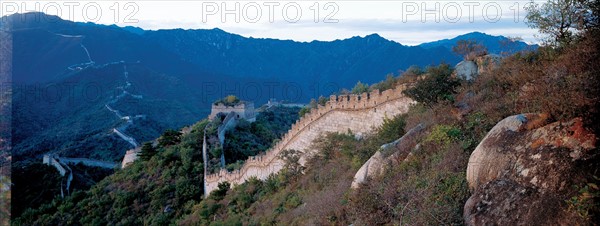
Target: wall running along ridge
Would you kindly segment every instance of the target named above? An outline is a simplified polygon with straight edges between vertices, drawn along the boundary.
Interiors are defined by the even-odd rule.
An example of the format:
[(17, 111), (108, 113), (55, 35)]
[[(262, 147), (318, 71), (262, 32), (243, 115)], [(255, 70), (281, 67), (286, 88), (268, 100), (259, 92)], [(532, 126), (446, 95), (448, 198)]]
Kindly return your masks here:
[[(313, 109), (296, 122), (278, 143), (264, 154), (248, 158), (240, 170), (228, 172), (224, 169), (217, 173), (204, 176), (205, 195), (216, 189), (219, 183), (227, 181), (232, 185), (240, 184), (252, 177), (262, 180), (266, 179), (271, 174), (279, 172), (285, 164), (278, 156), (281, 151), (292, 149), (302, 151), (300, 163), (304, 164), (309, 156), (313, 154), (315, 150), (308, 150), (314, 140), (325, 132), (346, 132), (350, 129), (354, 134), (361, 135), (369, 132), (383, 124), (385, 118), (391, 118), (399, 114), (406, 113), (414, 101), (402, 93), (408, 87), (404, 84), (392, 89), (381, 92), (377, 90), (359, 95), (342, 95), (338, 96), (332, 95), (326, 105)], [(205, 149), (203, 156), (206, 157)]]

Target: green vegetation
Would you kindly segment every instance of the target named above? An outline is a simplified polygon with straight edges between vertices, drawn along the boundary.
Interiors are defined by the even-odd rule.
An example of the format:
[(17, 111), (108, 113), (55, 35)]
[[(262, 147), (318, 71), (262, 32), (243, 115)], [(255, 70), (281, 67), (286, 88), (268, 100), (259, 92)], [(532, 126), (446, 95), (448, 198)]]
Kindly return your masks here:
[(0, 175), (0, 224), (3, 225), (9, 225), (11, 216), (11, 202), (10, 181), (10, 177), (4, 175)]
[(303, 117), (305, 114), (310, 112), (312, 110), (310, 109), (315, 109), (319, 107), (317, 106), (325, 106), (326, 104), (329, 100), (329, 98), (321, 96), (316, 100), (315, 99), (311, 99), (310, 103), (306, 106), (300, 109), (299, 113), (299, 117)]
[(144, 161), (147, 161), (151, 159), (151, 158), (159, 152), (153, 146), (151, 142), (148, 142), (144, 143), (139, 154), (139, 158)]
[(216, 102), (213, 103), (217, 105), (220, 104), (222, 104), (228, 106), (234, 106), (241, 102), (241, 101), (237, 96), (233, 95), (229, 95), (224, 98), (216, 101)]
[[(592, 213), (596, 213), (600, 212), (600, 206), (593, 200), (600, 198), (600, 189), (596, 183), (588, 183), (582, 186), (574, 186), (577, 191), (577, 194), (566, 201), (568, 205), (570, 210), (575, 212), (581, 217), (588, 220), (592, 217)], [(593, 177), (596, 181), (600, 181), (597, 177)]]
[[(313, 148), (319, 150), (318, 154), (309, 159), (305, 167), (298, 164), (299, 154), (298, 150), (286, 150), (280, 154), (285, 163), (284, 169), (278, 174), (270, 176), (267, 180), (263, 181), (252, 179), (231, 189), (226, 186), (219, 186), (209, 197), (193, 207), (192, 213), (184, 217), (178, 223), (184, 225), (239, 225), (243, 224), (256, 225), (264, 224), (299, 225), (332, 225), (349, 224), (352, 219), (348, 209), (350, 203), (349, 196), (349, 187), (356, 170), (375, 152), (384, 141), (393, 141), (403, 134), (396, 135), (389, 129), (398, 130), (395, 126), (404, 121), (404, 117), (399, 116), (388, 120), (375, 134), (367, 135), (358, 141), (352, 133), (328, 133), (313, 143)], [(355, 160), (362, 163), (354, 164)]]
[(354, 94), (360, 94), (365, 92), (369, 92), (369, 85), (364, 83), (361, 83), (360, 81), (352, 88), (351, 93)]
[[(56, 198), (60, 198), (62, 188), (65, 196), (69, 194), (65, 188), (67, 177), (62, 177), (54, 167), (39, 163), (20, 163), (13, 167), (13, 174), (15, 177), (13, 189), (13, 194), (19, 202), (14, 202), (12, 209), (12, 217), (19, 217), (27, 209), (32, 208), (36, 208), (43, 204), (50, 202)], [(87, 190), (98, 182), (114, 172), (114, 170), (97, 167), (86, 166), (80, 163), (78, 164), (68, 164), (73, 172), (73, 179), (70, 189), (71, 193), (73, 192)]]
[(19, 165), (13, 166), (12, 173), (14, 185), (12, 189), (12, 196), (20, 202), (14, 202), (12, 206), (12, 217), (18, 217), (28, 208), (36, 208), (43, 204), (48, 202), (56, 197), (60, 197), (60, 192), (61, 184), (64, 180), (55, 168), (41, 163), (35, 163), (27, 165)]
[[(233, 164), (239, 161), (245, 161), (249, 156), (253, 156), (266, 151), (271, 147), (290, 129), (292, 125), (299, 117), (298, 113), (299, 108), (276, 107), (265, 111), (258, 114), (255, 122), (250, 123), (244, 120), (240, 121), (235, 128), (227, 132), (224, 147), (225, 158), (227, 164)], [(231, 170), (238, 167), (230, 167)], [(212, 155), (218, 157), (218, 155)]]
[(574, 29), (579, 31), (584, 28), (586, 17), (590, 17), (589, 13), (584, 5), (586, 1), (574, 0), (551, 0), (541, 5), (539, 4), (532, 4), (528, 6), (527, 22), (530, 27), (538, 29), (542, 33), (548, 35), (545, 39), (546, 43), (552, 45), (559, 47), (569, 45), (574, 37)]
[(454, 99), (455, 89), (460, 85), (460, 81), (457, 79), (452, 77), (452, 68), (446, 64), (442, 64), (436, 67), (432, 66), (427, 68), (427, 73), (424, 79), (416, 83), (415, 86), (403, 92), (414, 100), (427, 106), (430, 107), (441, 101), (453, 101)]
[(167, 130), (166, 130), (158, 140), (158, 145), (162, 147), (166, 147), (177, 144), (178, 143), (181, 141), (181, 132), (175, 130), (169, 129)]
[(201, 155), (202, 139), (204, 128), (209, 122), (205, 120), (194, 125), (190, 134), (183, 135), (179, 143), (169, 146), (162, 146), (157, 149), (158, 153), (148, 161), (138, 161), (106, 178), (87, 191), (76, 191), (64, 199), (58, 198), (36, 209), (27, 209), (22, 216), (13, 221), (13, 225), (58, 225), (62, 224), (103, 225), (167, 225), (176, 221), (180, 216), (189, 214), (192, 207), (200, 201), (202, 194), (203, 165)]
[(66, 195), (75, 191), (83, 191), (87, 190), (100, 181), (106, 177), (114, 173), (115, 171), (114, 169), (110, 169), (99, 167), (87, 166), (80, 163), (77, 164), (69, 164), (69, 166), (73, 172), (73, 180), (71, 184), (71, 188), (69, 193), (65, 194)]

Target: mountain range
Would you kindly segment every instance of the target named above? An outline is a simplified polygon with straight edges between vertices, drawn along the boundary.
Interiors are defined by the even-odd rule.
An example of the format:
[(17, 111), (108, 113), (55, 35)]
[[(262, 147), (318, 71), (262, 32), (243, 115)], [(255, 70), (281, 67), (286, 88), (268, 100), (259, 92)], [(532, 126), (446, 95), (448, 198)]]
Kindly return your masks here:
[[(245, 37), (218, 29), (202, 30), (189, 30), (177, 29), (152, 31), (134, 27), (123, 27), (74, 22), (39, 13), (27, 13), (4, 17), (13, 35), (13, 140), (15, 161), (24, 160), (48, 152), (57, 152), (64, 156), (91, 157), (106, 160), (118, 161), (126, 150), (133, 147), (114, 132), (114, 128), (126, 128), (124, 132), (140, 142), (156, 138), (165, 128), (178, 128), (206, 117), (213, 101), (230, 93), (259, 104), (271, 98), (284, 99), (294, 102), (306, 102), (321, 95), (327, 95), (352, 86), (358, 81), (370, 84), (381, 80), (388, 74), (395, 74), (413, 65), (424, 66), (445, 62), (454, 65), (462, 59), (450, 50), (457, 40), (472, 39), (487, 46), (490, 52), (517, 51), (534, 47), (522, 42), (510, 42), (509, 38), (476, 32), (441, 41), (427, 43), (417, 46), (407, 46), (384, 38), (376, 34), (332, 41), (295, 42), (297, 41)], [(128, 119), (122, 115), (143, 117)], [(501, 43), (512, 43), (510, 49)], [(111, 109), (121, 112), (115, 116)]]

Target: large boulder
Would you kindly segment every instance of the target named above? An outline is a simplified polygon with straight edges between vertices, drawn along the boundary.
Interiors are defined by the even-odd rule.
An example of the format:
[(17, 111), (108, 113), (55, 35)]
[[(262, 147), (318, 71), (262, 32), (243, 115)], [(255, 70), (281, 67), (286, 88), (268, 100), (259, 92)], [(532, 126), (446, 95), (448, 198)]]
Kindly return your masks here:
[(407, 132), (404, 136), (393, 142), (382, 145), (376, 153), (366, 162), (365, 162), (357, 172), (352, 183), (351, 188), (355, 189), (359, 187), (361, 183), (365, 182), (369, 179), (381, 175), (387, 167), (399, 163), (399, 160), (409, 155), (412, 150), (416, 145), (416, 140), (414, 139), (417, 135), (424, 127), (421, 123), (414, 128)]
[(455, 67), (455, 72), (457, 77), (465, 80), (470, 81), (475, 78), (478, 74), (478, 68), (477, 64), (473, 61), (460, 61)]
[(491, 129), (481, 142), (471, 154), (467, 168), (467, 179), (470, 190), (502, 176), (511, 176), (511, 179), (544, 188), (559, 189), (563, 188), (564, 184), (561, 180), (563, 173), (572, 167), (571, 162), (591, 155), (587, 152), (595, 148), (596, 136), (584, 128), (581, 119), (577, 118), (567, 122), (558, 122), (547, 124), (548, 116), (544, 114), (522, 114), (509, 117), (501, 121)]
[(491, 129), (471, 155), (467, 168), (467, 179), (472, 195), (466, 203), (464, 209), (465, 222), (469, 225), (494, 225), (537, 224), (562, 225), (574, 220), (583, 220), (566, 209), (564, 200), (570, 197), (574, 185), (585, 182), (585, 172), (581, 171), (582, 164), (597, 155), (595, 146), (597, 138), (594, 134), (585, 128), (582, 119), (577, 118), (564, 122), (557, 122), (549, 123), (549, 118), (547, 114), (522, 114), (509, 117), (501, 121)]
[(537, 189), (519, 184), (514, 181), (506, 179), (498, 179), (490, 182), (484, 185), (471, 196), (467, 201), (464, 208), (464, 219), (466, 225), (584, 225), (583, 219), (578, 219), (578, 217), (561, 206), (563, 206), (565, 202), (564, 198), (559, 196), (543, 194)]

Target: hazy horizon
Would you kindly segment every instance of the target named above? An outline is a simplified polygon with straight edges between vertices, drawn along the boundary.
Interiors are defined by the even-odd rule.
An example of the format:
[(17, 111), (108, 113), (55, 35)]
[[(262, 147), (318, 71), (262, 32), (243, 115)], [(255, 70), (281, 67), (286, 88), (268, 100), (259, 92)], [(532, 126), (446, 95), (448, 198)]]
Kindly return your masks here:
[(540, 44), (536, 37), (537, 31), (528, 27), (524, 20), (526, 12), (523, 7), (530, 1), (521, 0), (509, 1), (487, 1), (479, 2), (457, 1), (350, 1), (292, 1), (280, 2), (258, 1), (177, 1), (94, 2), (78, 3), (62, 1), (35, 4), (31, 2), (2, 2), (0, 16), (6, 16), (16, 13), (39, 12), (58, 16), (62, 19), (78, 22), (92, 22), (96, 24), (139, 27), (145, 30), (184, 29), (218, 29), (245, 37), (266, 38), (304, 42), (342, 40), (357, 36), (363, 37), (372, 34), (377, 34), (384, 38), (409, 46), (445, 39), (450, 39), (460, 35), (476, 31), (496, 36), (521, 37), (527, 44)]

